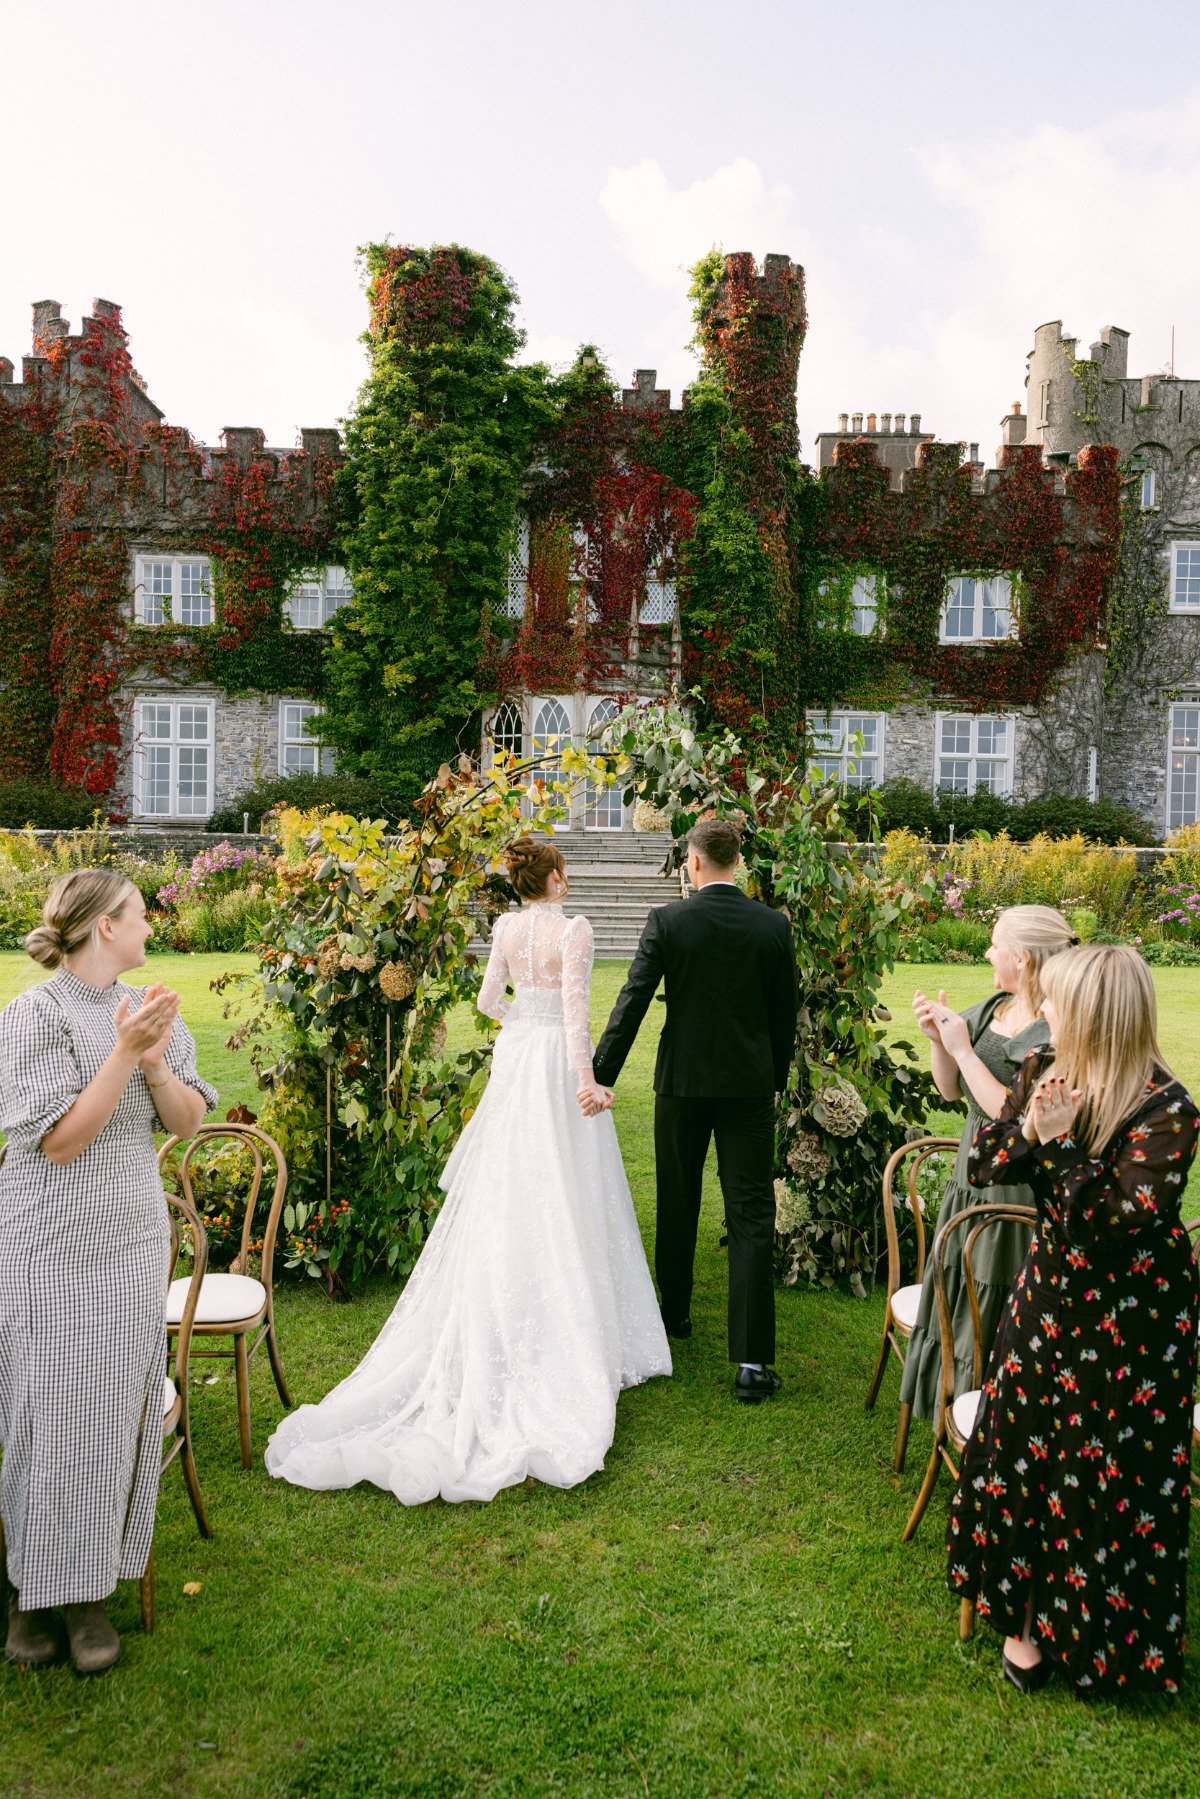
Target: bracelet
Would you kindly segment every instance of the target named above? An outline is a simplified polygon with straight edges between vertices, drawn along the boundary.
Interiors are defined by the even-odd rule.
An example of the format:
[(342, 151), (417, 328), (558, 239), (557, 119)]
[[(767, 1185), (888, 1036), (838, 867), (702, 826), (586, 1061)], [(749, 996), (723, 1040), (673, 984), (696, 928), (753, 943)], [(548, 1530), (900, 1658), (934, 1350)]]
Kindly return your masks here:
[(166, 1086), (171, 1078), (169, 1072), (167, 1079), (156, 1083), (151, 1081), (148, 1076), (145, 1075), (143, 1070), (143, 1075), (147, 1085), (152, 1093), (157, 1091)]

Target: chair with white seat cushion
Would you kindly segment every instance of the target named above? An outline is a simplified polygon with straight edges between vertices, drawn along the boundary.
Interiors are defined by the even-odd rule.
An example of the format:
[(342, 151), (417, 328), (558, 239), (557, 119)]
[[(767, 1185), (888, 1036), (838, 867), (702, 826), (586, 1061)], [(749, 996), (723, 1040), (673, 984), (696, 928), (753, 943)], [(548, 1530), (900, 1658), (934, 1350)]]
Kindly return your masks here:
[[(957, 1483), (961, 1456), (977, 1425), (981, 1402), (984, 1362), (992, 1347), (983, 1343), (974, 1260), (976, 1242), (985, 1231), (1004, 1221), (1020, 1221), (1036, 1228), (1035, 1208), (1004, 1202), (992, 1202), (966, 1207), (937, 1228), (930, 1257), (940, 1336), (941, 1386), (934, 1430), (934, 1442), (923, 1483), (903, 1533), (903, 1541), (912, 1540), (929, 1501), (943, 1462)], [(963, 1279), (972, 1321), (972, 1378), (969, 1390), (955, 1394), (956, 1376), (954, 1326), (945, 1283), (945, 1264), (950, 1241), (958, 1230), (966, 1231), (962, 1252)], [(974, 1600), (963, 1599), (960, 1614), (960, 1633), (964, 1640), (971, 1635), (974, 1621)]]
[[(196, 1314), (206, 1275), (208, 1248), (206, 1231), (193, 1207), (173, 1193), (165, 1193), (171, 1225), (171, 1250), (168, 1276), (169, 1290), (182, 1289), (182, 1302), (172, 1330), (169, 1326), (166, 1342), (169, 1359), (171, 1335), (175, 1341), (173, 1367), (164, 1375), (161, 1426), (164, 1443), (162, 1473), (178, 1458), (199, 1533), (204, 1539), (213, 1535), (200, 1489), (192, 1443), (189, 1404), (189, 1362)], [(155, 1565), (153, 1545), (139, 1586), (143, 1627), (148, 1633), (154, 1629), (155, 1603)], [(179, 1252), (179, 1227), (182, 1222), (191, 1240), (191, 1267), (189, 1276), (173, 1280)]]
[[(255, 1126), (228, 1122), (201, 1128), (185, 1145), (177, 1138), (169, 1139), (158, 1156), (165, 1177), (176, 1180), (188, 1202), (195, 1206), (195, 1182), (211, 1171), (213, 1150), (222, 1157), (222, 1179), (244, 1186), (246, 1196), (239, 1250), (227, 1272), (207, 1271), (199, 1292), (194, 1321), (194, 1335), (206, 1338), (231, 1337), (233, 1347), (196, 1349), (197, 1357), (232, 1357), (235, 1366), (241, 1462), (246, 1467), (251, 1466), (249, 1363), (265, 1340), (277, 1389), (285, 1408), (293, 1405), (281, 1363), (274, 1318), (272, 1276), (276, 1238), (287, 1187), (287, 1163), (277, 1142)], [(262, 1237), (260, 1278), (247, 1273), (253, 1242), (253, 1225), (267, 1161), (273, 1167), (273, 1186)], [(170, 1333), (180, 1329), (187, 1283), (174, 1280), (168, 1294), (167, 1322)]]
[[(926, 1253), (922, 1199), (918, 1185), (918, 1173), (931, 1157), (957, 1154), (958, 1140), (947, 1136), (923, 1136), (901, 1146), (886, 1162), (882, 1184), (882, 1206), (886, 1232), (888, 1267), (887, 1301), (879, 1355), (865, 1403), (867, 1411), (874, 1408), (891, 1353), (903, 1368), (907, 1343), (916, 1324), (921, 1295)], [(898, 1171), (907, 1158), (912, 1158), (907, 1171), (905, 1208), (912, 1216), (916, 1241), (914, 1282), (902, 1284), (902, 1258), (894, 1184)], [(902, 1403), (899, 1414), (894, 1465), (898, 1473), (904, 1466), (912, 1406)]]

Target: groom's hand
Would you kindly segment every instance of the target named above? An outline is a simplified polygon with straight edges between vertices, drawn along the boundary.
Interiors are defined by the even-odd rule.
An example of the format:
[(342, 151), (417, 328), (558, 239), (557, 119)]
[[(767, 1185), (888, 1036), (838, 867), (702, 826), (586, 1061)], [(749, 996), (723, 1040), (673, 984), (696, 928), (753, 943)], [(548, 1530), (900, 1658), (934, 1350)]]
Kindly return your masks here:
[(602, 1087), (593, 1081), (581, 1083), (577, 1091), (577, 1100), (585, 1117), (594, 1117), (603, 1111), (611, 1109), (613, 1102), (612, 1090)]

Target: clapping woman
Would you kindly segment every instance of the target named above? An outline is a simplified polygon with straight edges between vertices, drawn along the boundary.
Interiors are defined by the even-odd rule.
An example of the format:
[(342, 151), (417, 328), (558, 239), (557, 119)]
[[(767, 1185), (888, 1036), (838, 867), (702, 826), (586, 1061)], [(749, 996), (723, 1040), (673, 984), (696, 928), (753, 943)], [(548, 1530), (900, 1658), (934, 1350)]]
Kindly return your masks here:
[[(997, 1115), (1026, 1053), (1047, 1043), (1050, 1032), (1041, 1014), (1043, 970), (1050, 958), (1077, 941), (1061, 912), (1047, 906), (1021, 905), (1000, 912), (986, 956), (993, 968), (994, 992), (959, 1015), (947, 1006), (943, 992), (934, 1001), (918, 990), (913, 1001), (918, 1025), (931, 1042), (932, 1072), (939, 1091), (947, 1101), (967, 1100), (967, 1116), (954, 1169), (942, 1201), (938, 1220), (944, 1221), (965, 1207), (992, 1198), (1033, 1205), (1033, 1195), (972, 1193), (968, 1180), (969, 1152), (978, 1129)], [(1029, 1231), (1015, 1221), (994, 1226), (977, 1242), (973, 1266), (984, 1344), (991, 1342), (1012, 1283), (1028, 1248)], [(907, 1347), (900, 1402), (925, 1421), (934, 1421), (941, 1387), (940, 1340), (931, 1269), (925, 1280), (917, 1322)], [(958, 1232), (943, 1272), (954, 1325), (956, 1393), (972, 1385), (973, 1325), (961, 1264), (963, 1233)]]
[(1034, 1691), (1057, 1666), (1082, 1690), (1177, 1689), (1182, 1670), (1190, 1509), (1190, 1459), (1198, 1313), (1197, 1271), (1179, 1208), (1200, 1129), (1196, 1105), (1165, 1065), (1156, 1041), (1155, 997), (1150, 972), (1135, 949), (1087, 945), (1056, 958), (1044, 971), (1044, 1009), (1053, 1048), (1029, 1055), (998, 1118), (982, 1127), (970, 1156), (972, 1187), (1030, 1187), (1036, 1196), (1039, 1224), (995, 1341), (978, 1421), (965, 1453), (948, 1536), (948, 1584), (1004, 1634), (1003, 1671), (1021, 1691)]
[(154, 1131), (191, 1135), (217, 1095), (196, 1073), (194, 1042), (178, 1015), (179, 997), (158, 983), (143, 989), (125, 986), (117, 976), (143, 963), (151, 930), (138, 888), (111, 870), (80, 870), (56, 880), (26, 948), (33, 959), (57, 972), (16, 998), (0, 1013), (0, 1126), (8, 1136), (0, 1178), (0, 1501), (12, 1587), (5, 1652), (11, 1661), (48, 1663), (59, 1651), (54, 1609), (63, 1610), (72, 1659), (79, 1672), (100, 1673), (117, 1661), (121, 1645), (104, 1607), (118, 1579), (141, 1577), (151, 1546), (160, 1463), (169, 1226), (155, 1156)]

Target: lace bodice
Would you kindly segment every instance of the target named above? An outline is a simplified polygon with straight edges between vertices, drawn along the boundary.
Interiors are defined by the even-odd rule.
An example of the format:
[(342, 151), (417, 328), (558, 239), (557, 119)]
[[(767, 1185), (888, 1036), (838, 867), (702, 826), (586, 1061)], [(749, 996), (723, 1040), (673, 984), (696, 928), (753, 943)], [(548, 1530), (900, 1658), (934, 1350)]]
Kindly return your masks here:
[(477, 1003), (480, 1011), (502, 1023), (511, 1008), (505, 992), (511, 983), (519, 1002), (523, 993), (561, 993), (562, 1013), (572, 1065), (581, 1078), (592, 1079), (592, 1050), (589, 1019), (590, 979), (594, 953), (594, 938), (590, 921), (582, 915), (566, 918), (560, 905), (540, 900), (499, 918), (494, 925), (489, 959)]

